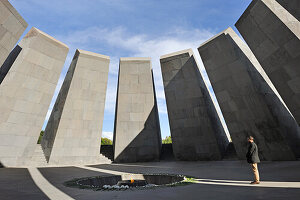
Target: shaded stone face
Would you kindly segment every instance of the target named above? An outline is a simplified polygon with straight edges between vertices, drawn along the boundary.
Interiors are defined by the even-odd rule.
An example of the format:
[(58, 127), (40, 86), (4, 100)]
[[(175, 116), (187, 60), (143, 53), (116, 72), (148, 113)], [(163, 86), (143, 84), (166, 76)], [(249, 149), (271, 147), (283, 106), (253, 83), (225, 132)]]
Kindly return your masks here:
[(4, 62), (0, 69), (0, 84), (1, 84), (11, 67), (19, 54), (21, 52), (22, 48), (18, 45), (16, 45), (16, 47), (11, 51), (9, 55)]
[(298, 0), (276, 0), (277, 2), (289, 12), (299, 21), (300, 21), (300, 1)]
[(299, 142), (299, 128), (295, 121), (286, 108), (274, 87), (271, 83), (263, 70), (251, 52), (243, 42), (231, 28), (229, 28), (202, 45), (198, 49), (214, 90), (227, 125), (239, 159), (245, 159), (245, 154), (247, 151), (247, 136), (254, 136), (255, 141), (258, 145), (259, 152), (261, 160), (294, 160), (295, 156), (292, 150), (296, 153)]
[(182, 51), (167, 55), (161, 57), (160, 61), (167, 105), (168, 110), (168, 114), (171, 132), (173, 149), (176, 159), (181, 160), (218, 160), (222, 158), (222, 155), (225, 151), (228, 144), (228, 140), (226, 136), (206, 86), (200, 73), (191, 50)]
[(7, 0), (4, 0), (0, 1), (0, 66), (3, 66), (2, 65), (9, 54), (23, 33), (27, 27), (28, 25), (25, 21), (13, 7)]
[(41, 143), (46, 157), (50, 164), (90, 164), (99, 162), (100, 156), (100, 149), (103, 119), (107, 84), (109, 65), (109, 57), (94, 53), (81, 50), (77, 50), (68, 71), (62, 86), (50, 117)]
[(68, 52), (67, 46), (48, 35), (33, 27), (26, 36), (22, 40), (19, 45), (22, 49), (15, 61), (12, 65), (8, 73), (3, 80), (0, 86), (0, 149), (1, 147), (0, 156), (1, 162), (6, 166), (18, 166), (27, 165), (35, 149), (37, 140), (40, 134), (55, 88)]
[(155, 94), (150, 59), (146, 58), (121, 58), (120, 61), (119, 75), (117, 97), (114, 136), (114, 162), (133, 162), (157, 160), (159, 159), (161, 146), (161, 139), (158, 114)]
[[(257, 0), (252, 2), (237, 22), (236, 26), (239, 31), (271, 80), (280, 94), (293, 116), (300, 125), (300, 65), (300, 31), (299, 12), (299, 6), (300, 2), (295, 0), (283, 1)], [(277, 1), (283, 5), (283, 7), (277, 3)], [(288, 11), (283, 8), (287, 8)], [(292, 11), (298, 11), (296, 13)]]

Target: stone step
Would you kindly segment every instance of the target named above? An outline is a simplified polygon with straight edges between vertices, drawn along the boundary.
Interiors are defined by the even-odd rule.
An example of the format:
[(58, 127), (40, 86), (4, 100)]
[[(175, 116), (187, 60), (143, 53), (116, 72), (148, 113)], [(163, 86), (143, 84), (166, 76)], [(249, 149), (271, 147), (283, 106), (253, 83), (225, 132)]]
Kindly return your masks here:
[[(37, 144), (36, 148), (35, 149), (34, 153), (29, 164), (31, 166), (39, 167), (48, 166), (48, 164), (44, 155), (44, 153), (40, 144)], [(99, 154), (99, 157), (95, 160), (94, 164), (108, 164), (112, 163), (112, 161), (103, 155), (101, 154)]]
[(101, 155), (105, 156), (105, 157), (111, 161), (112, 161), (114, 156), (113, 153), (113, 146), (111, 145), (101, 145), (101, 147), (100, 151)]
[(44, 153), (40, 144), (37, 144), (33, 155), (31, 159), (30, 165), (33, 166), (47, 166), (48, 164), (44, 155)]
[(98, 162), (102, 164), (103, 163), (104, 164), (108, 164), (112, 163), (112, 161), (103, 155), (101, 155), (100, 153)]

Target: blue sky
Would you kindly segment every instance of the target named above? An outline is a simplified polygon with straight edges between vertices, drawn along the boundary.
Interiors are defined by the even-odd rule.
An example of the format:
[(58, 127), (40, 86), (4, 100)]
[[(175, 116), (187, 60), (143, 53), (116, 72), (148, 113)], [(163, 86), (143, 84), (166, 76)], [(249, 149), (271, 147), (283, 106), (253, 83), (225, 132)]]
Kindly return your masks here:
[(103, 136), (112, 138), (116, 92), (119, 58), (122, 57), (151, 57), (158, 103), (162, 137), (164, 138), (170, 134), (166, 107), (159, 61), (159, 56), (169, 53), (189, 48), (193, 49), (195, 56), (198, 61), (201, 72), (211, 91), (212, 90), (202, 63), (200, 58), (196, 49), (201, 43), (230, 26), (237, 32), (234, 25), (251, 1), (251, 0), (170, 0), (10, 0), (11, 3), (28, 23), (29, 25), (24, 34), (33, 26), (43, 31), (61, 41), (69, 46), (70, 50), (68, 55), (51, 104), (49, 108), (46, 120), (49, 116), (58, 92), (76, 49), (81, 49), (110, 56), (111, 59), (103, 126)]

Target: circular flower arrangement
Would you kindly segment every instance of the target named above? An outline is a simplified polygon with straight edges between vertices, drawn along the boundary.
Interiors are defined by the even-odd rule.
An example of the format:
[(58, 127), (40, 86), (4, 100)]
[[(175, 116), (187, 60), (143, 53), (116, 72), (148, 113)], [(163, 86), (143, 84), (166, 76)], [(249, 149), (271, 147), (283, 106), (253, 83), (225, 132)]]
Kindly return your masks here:
[(132, 178), (128, 179), (128, 177), (135, 177), (136, 174), (126, 174), (126, 178), (120, 175), (116, 176), (101, 176), (91, 177), (79, 178), (68, 181), (64, 183), (65, 186), (78, 188), (85, 189), (90, 189), (104, 191), (120, 191), (127, 190), (146, 189), (162, 187), (172, 187), (186, 185), (191, 184), (196, 182), (195, 178), (182, 175), (170, 174), (139, 174), (139, 179)]

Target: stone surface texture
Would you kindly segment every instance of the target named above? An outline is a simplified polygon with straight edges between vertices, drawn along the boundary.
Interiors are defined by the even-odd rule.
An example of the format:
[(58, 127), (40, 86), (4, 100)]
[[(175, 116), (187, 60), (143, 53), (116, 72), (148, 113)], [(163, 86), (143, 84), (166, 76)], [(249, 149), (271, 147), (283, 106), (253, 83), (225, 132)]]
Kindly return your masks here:
[(247, 151), (247, 144), (246, 137), (250, 135), (254, 137), (259, 148), (259, 152), (261, 160), (294, 160), (299, 148), (299, 128), (296, 122), (283, 103), (280, 97), (256, 59), (249, 49), (231, 28), (229, 28), (205, 43), (201, 45), (198, 49), (214, 90), (227, 125), (239, 159), (245, 159), (245, 154)]
[(62, 165), (69, 164), (84, 164), (99, 163), (100, 155), (100, 149), (106, 92), (110, 58), (106, 56), (82, 50), (77, 50), (74, 56), (62, 86), (50, 117), (41, 143), (46, 157), (50, 164)]
[(289, 12), (299, 21), (300, 21), (300, 1), (298, 0), (276, 0), (277, 2)]
[[(300, 125), (300, 65), (300, 22), (286, 10), (275, 0), (254, 0), (249, 6), (237, 22), (236, 26), (265, 71), (273, 83), (296, 120)], [(285, 1), (285, 5), (291, 6), (295, 4), (300, 4), (293, 1)]]
[(121, 58), (120, 60), (118, 85), (115, 120), (114, 137), (114, 162), (133, 162), (158, 160), (160, 156), (161, 143), (161, 139), (159, 122), (157, 106), (151, 66), (151, 62), (150, 58)]
[(1, 0), (0, 3), (0, 66), (3, 66), (2, 65), (9, 54), (23, 33), (27, 27), (28, 25), (27, 23), (15, 9), (9, 2), (8, 0)]
[(177, 160), (220, 160), (226, 149), (229, 142), (219, 118), (213, 103), (198, 67), (191, 49), (190, 49), (162, 56), (160, 60), (168, 113), (170, 127), (171, 131), (173, 151)]
[(15, 61), (20, 52), (21, 52), (22, 48), (18, 45), (15, 46), (15, 47), (10, 53), (4, 62), (0, 69), (0, 84), (1, 84), (11, 67)]
[(19, 55), (11, 67), (8, 73), (2, 82), (0, 86), (0, 159), (3, 165), (8, 166), (23, 166), (30, 160), (33, 153), (49, 107), (58, 80), (68, 52), (68, 47), (64, 44), (56, 40), (50, 36), (33, 27), (22, 40), (19, 45), (22, 49)]

